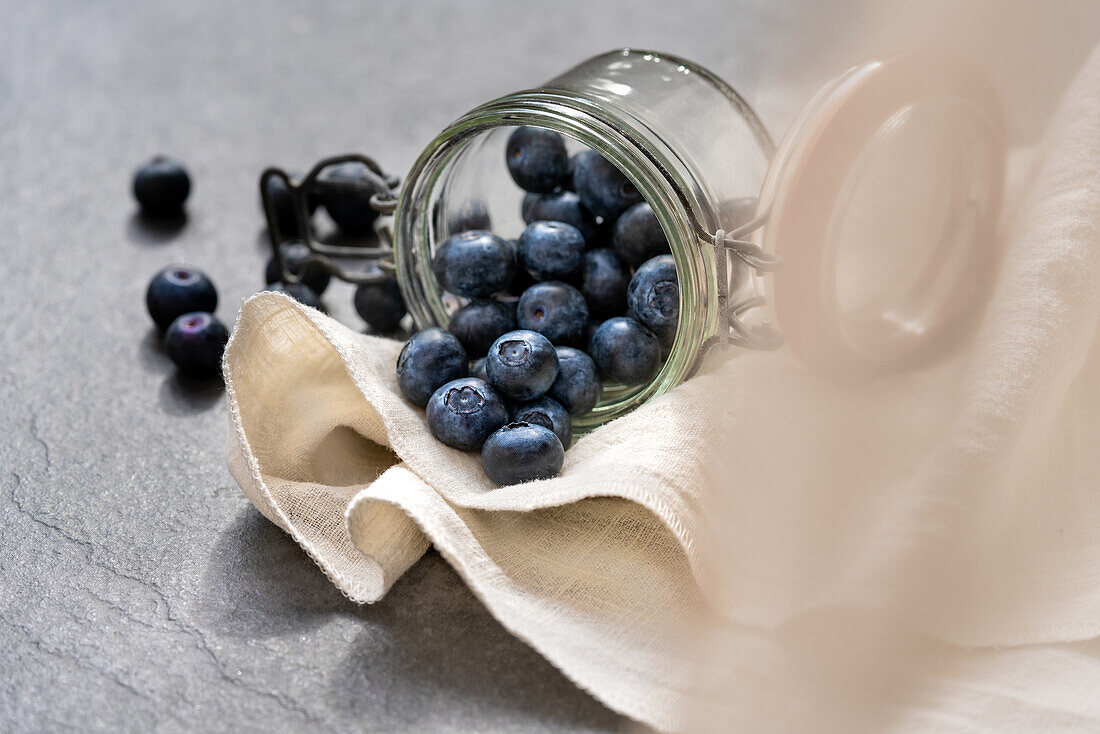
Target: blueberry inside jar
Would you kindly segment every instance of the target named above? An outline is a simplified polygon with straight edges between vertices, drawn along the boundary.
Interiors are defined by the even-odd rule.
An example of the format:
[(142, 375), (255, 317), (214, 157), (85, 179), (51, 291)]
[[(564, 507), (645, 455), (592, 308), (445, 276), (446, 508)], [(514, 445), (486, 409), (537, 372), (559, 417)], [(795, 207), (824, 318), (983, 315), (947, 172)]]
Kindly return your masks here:
[[(472, 364), (487, 357), (491, 384), (494, 361), (521, 355), (481, 353), (482, 346), (508, 325), (503, 303), (515, 314), (515, 328), (542, 334), (555, 349), (576, 351), (588, 371), (569, 409), (574, 434), (582, 434), (674, 387), (692, 375), (707, 344), (723, 326), (718, 309), (753, 287), (742, 267), (718, 263), (707, 233), (737, 228), (721, 207), (722, 201), (755, 196), (766, 173), (772, 143), (753, 113), (731, 89), (703, 68), (675, 57), (625, 49), (595, 57), (541, 87), (504, 97), (469, 111), (430, 143), (404, 181), (394, 223), (395, 265), (405, 301), (418, 328), (448, 325), (461, 310), (461, 334), (479, 334), (478, 346), (466, 356)], [(612, 321), (593, 350), (592, 338), (607, 321)], [(481, 213), (475, 223), (463, 213)]]

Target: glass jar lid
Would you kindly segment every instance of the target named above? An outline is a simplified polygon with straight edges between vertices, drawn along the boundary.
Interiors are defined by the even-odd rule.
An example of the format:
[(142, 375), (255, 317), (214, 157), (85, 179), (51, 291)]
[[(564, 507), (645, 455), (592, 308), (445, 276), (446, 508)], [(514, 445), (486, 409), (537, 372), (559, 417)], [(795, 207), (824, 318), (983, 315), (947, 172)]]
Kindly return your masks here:
[(1004, 123), (997, 95), (981, 72), (955, 56), (926, 52), (858, 65), (822, 88), (782, 140), (762, 188), (758, 216), (763, 222), (754, 240), (784, 262), (780, 271), (757, 274), (756, 283), (792, 350), (812, 369), (838, 375), (897, 371), (935, 360), (967, 334), (987, 299), (996, 258), (994, 232), (1003, 183)]

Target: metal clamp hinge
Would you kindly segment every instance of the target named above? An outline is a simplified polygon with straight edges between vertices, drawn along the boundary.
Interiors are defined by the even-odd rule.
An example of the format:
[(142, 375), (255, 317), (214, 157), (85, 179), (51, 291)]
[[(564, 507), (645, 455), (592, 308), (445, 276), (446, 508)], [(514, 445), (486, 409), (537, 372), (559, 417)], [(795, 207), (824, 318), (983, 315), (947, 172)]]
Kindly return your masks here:
[[(281, 168), (270, 167), (261, 174), (259, 184), (269, 239), (276, 264), (285, 282), (299, 283), (307, 265), (317, 264), (339, 279), (355, 284), (374, 283), (392, 278), (395, 271), (391, 231), (388, 223), (379, 218), (373, 226), (379, 240), (377, 246), (350, 246), (326, 243), (317, 238), (311, 224), (309, 196), (328, 191), (347, 191), (370, 192), (368, 205), (385, 218), (396, 212), (400, 182), (399, 177), (385, 172), (372, 158), (359, 154), (348, 154), (326, 158), (315, 164), (306, 176), (298, 180)], [(295, 220), (295, 228), (310, 251), (297, 270), (288, 269), (281, 245), (299, 238), (281, 230), (275, 201), (268, 185), (272, 177), (281, 179), (289, 192)], [(344, 163), (361, 163), (364, 167), (358, 180), (333, 179), (321, 175), (328, 169)], [(338, 262), (337, 257), (371, 261), (375, 267), (351, 269)]]

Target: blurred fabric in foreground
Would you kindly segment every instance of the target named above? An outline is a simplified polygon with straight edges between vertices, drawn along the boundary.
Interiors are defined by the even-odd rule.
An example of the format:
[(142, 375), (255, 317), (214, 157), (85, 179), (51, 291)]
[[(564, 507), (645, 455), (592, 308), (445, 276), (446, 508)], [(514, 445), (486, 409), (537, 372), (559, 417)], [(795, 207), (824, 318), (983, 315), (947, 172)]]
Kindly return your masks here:
[(727, 405), (726, 446), (712, 472), (725, 489), (714, 521), (715, 559), (731, 611), (724, 620), (699, 620), (699, 702), (687, 714), (693, 731), (818, 732), (1100, 731), (1100, 451), (1100, 45), (1100, 5), (1077, 3), (906, 3), (868, 3), (845, 46), (824, 54), (842, 65), (905, 48), (945, 47), (968, 54), (995, 81), (1004, 102), (1011, 144), (998, 237), (999, 260), (989, 262), (992, 294), (974, 333), (962, 347), (936, 362), (886, 377), (838, 380), (815, 375), (790, 354), (742, 356), (724, 371)]

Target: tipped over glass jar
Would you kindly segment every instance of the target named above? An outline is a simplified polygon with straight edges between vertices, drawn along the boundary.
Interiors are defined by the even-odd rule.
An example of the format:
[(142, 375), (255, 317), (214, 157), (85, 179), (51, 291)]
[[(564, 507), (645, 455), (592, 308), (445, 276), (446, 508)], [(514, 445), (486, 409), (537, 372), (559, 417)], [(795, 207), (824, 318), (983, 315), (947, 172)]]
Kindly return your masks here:
[[(1000, 205), (1004, 152), (1003, 120), (997, 95), (983, 75), (964, 60), (943, 54), (913, 53), (855, 66), (818, 91), (777, 147), (748, 103), (716, 75), (684, 58), (626, 48), (595, 56), (539, 87), (501, 97), (465, 113), (428, 144), (401, 185), (368, 157), (352, 155), (323, 161), (300, 181), (272, 168), (263, 175), (283, 177), (294, 194), (299, 230), (308, 232), (307, 191), (353, 184), (326, 182), (325, 169), (349, 160), (363, 163), (372, 208), (385, 215), (376, 224), (381, 244), (369, 249), (329, 246), (307, 236), (313, 260), (352, 283), (395, 274), (416, 327), (445, 326), (460, 302), (442, 291), (431, 266), (433, 255), (471, 206), (484, 207), (494, 233), (508, 240), (519, 236), (525, 225), (521, 212), (523, 195), (504, 165), (507, 139), (518, 126), (545, 128), (563, 135), (571, 152), (590, 148), (618, 167), (652, 208), (668, 241), (679, 279), (679, 324), (663, 365), (652, 379), (637, 386), (606, 385), (599, 405), (573, 424), (581, 432), (617, 417), (689, 378), (715, 346), (772, 350), (785, 343), (810, 369), (838, 377), (896, 372), (935, 360), (965, 338), (987, 298), (996, 253), (993, 232)], [(380, 268), (368, 275), (340, 266), (341, 257), (378, 257)], [(273, 243), (282, 241), (272, 206), (264, 199)]]

